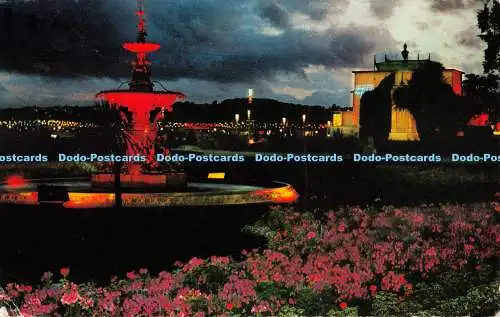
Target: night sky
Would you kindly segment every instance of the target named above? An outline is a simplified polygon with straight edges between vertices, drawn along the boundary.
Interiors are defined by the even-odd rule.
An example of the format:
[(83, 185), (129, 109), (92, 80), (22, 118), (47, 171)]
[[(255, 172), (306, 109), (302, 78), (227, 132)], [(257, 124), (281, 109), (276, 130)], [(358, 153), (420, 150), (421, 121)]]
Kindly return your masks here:
[[(207, 102), (245, 96), (248, 88), (254, 88), (256, 98), (274, 98), (282, 101), (325, 106), (350, 104), (351, 71), (355, 69), (370, 69), (373, 65), (373, 54), (386, 52), (390, 56), (398, 57), (404, 41), (408, 43), (411, 58), (416, 58), (418, 51), (424, 57), (430, 56), (449, 67), (455, 67), (467, 72), (481, 72), (483, 43), (477, 38), (476, 11), (482, 6), (480, 0), (176, 0), (145, 0), (149, 40), (162, 44), (161, 50), (149, 56), (153, 63), (153, 79), (160, 81), (170, 90), (182, 91), (194, 102)], [(89, 105), (98, 90), (115, 89), (129, 78), (132, 56), (121, 48), (122, 41), (133, 41), (136, 36), (135, 0), (0, 0), (0, 106), (51, 105), (61, 103)]]

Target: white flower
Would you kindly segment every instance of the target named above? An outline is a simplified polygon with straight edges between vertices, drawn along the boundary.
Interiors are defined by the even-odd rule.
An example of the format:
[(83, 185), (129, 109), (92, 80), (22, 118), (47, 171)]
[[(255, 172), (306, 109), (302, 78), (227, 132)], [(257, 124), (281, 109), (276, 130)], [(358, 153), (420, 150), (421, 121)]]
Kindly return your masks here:
[(9, 314), (6, 307), (4, 306), (2, 307), (0, 307), (0, 317), (9, 317)]

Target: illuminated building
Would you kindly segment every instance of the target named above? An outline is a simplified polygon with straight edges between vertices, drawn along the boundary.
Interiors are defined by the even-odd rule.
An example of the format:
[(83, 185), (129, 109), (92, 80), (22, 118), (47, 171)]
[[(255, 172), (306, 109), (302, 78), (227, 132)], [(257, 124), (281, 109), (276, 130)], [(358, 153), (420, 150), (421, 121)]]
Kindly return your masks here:
[[(359, 134), (360, 107), (361, 99), (364, 93), (375, 89), (385, 78), (393, 73), (395, 74), (395, 83), (392, 91), (403, 85), (407, 85), (413, 73), (421, 64), (431, 62), (430, 56), (426, 59), (408, 59), (407, 45), (405, 43), (403, 52), (401, 52), (403, 59), (399, 60), (389, 60), (386, 55), (383, 62), (377, 62), (374, 57), (374, 70), (367, 70), (353, 71), (353, 83), (354, 89), (351, 91), (352, 95), (352, 111), (347, 111), (334, 114), (333, 121), (334, 128), (345, 134)], [(396, 109), (394, 102), (392, 106), (391, 124), (391, 128), (389, 136), (389, 140), (402, 141), (415, 141), (419, 139), (414, 117), (409, 111)], [(455, 94), (462, 95), (462, 80), (463, 72), (456, 69), (446, 68), (443, 72), (443, 78), (452, 88)]]

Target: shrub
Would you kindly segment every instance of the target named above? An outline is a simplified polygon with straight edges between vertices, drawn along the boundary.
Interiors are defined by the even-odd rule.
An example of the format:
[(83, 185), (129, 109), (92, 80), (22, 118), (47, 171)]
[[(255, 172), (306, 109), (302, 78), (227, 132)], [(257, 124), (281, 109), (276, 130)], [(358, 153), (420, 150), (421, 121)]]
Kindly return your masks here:
[(299, 213), (292, 209), (273, 208), (268, 217), (248, 229), (265, 235), (268, 240), (268, 249), (243, 252), (243, 259), (237, 262), (225, 257), (195, 258), (184, 264), (178, 263), (178, 269), (173, 272), (162, 272), (153, 278), (146, 269), (128, 273), (125, 279), (113, 278), (107, 287), (98, 287), (90, 283), (76, 285), (69, 280), (69, 270), (61, 270), (61, 278), (55, 282), (50, 274), (43, 275), (42, 285), (35, 287), (8, 283), (5, 294), (0, 294), (0, 308), (5, 303), (17, 304), (23, 314), (39, 316), (204, 316), (271, 315), (288, 316), (305, 315), (350, 316), (365, 315), (392, 316), (470, 315), (475, 316), (489, 315), (500, 309), (499, 284), (496, 274), (500, 240), (499, 203), (464, 206), (428, 206), (398, 209), (388, 207), (379, 212), (370, 209), (348, 208), (317, 217), (310, 213)]

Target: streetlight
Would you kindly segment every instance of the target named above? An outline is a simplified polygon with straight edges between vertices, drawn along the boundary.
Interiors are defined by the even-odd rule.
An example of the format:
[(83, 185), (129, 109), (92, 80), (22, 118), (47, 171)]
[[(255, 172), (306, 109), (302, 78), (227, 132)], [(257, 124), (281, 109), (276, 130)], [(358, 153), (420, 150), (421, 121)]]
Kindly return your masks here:
[(282, 122), (283, 126), (286, 126), (287, 120), (287, 118), (286, 117), (282, 117)]
[(251, 118), (251, 111), (249, 108), (247, 111), (247, 120), (250, 120)]
[(251, 104), (252, 104), (254, 90), (251, 88), (249, 89), (248, 90), (248, 103)]
[(239, 123), (240, 115), (239, 114), (235, 114), (235, 119), (237, 125)]
[(306, 118), (306, 114), (302, 114), (302, 121), (305, 126)]

